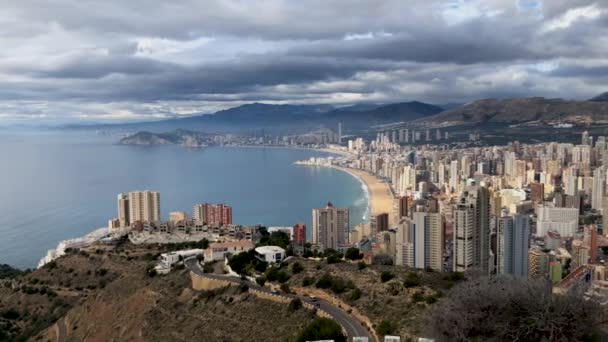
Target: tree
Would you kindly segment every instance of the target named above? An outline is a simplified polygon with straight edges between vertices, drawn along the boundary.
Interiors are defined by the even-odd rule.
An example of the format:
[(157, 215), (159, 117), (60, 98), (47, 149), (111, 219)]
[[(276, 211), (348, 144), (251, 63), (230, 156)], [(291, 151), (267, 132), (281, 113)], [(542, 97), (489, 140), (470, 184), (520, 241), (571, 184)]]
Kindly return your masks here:
[(362, 259), (363, 255), (361, 254), (359, 249), (354, 247), (349, 247), (351, 248), (348, 248), (345, 254), (345, 258), (351, 260), (358, 260)]
[(432, 336), (439, 340), (460, 341), (476, 340), (491, 341), (575, 341), (590, 340), (599, 335), (599, 328), (608, 321), (606, 310), (598, 302), (583, 299), (582, 293), (576, 291), (562, 295), (554, 295), (551, 291), (551, 284), (544, 280), (532, 280), (503, 276), (483, 277), (458, 283), (439, 301), (427, 310), (424, 322), (427, 329), (426, 335)]
[(301, 342), (323, 340), (332, 340), (336, 342), (346, 342), (346, 336), (343, 334), (341, 326), (333, 320), (326, 318), (317, 318), (301, 331), (297, 338), (297, 342)]

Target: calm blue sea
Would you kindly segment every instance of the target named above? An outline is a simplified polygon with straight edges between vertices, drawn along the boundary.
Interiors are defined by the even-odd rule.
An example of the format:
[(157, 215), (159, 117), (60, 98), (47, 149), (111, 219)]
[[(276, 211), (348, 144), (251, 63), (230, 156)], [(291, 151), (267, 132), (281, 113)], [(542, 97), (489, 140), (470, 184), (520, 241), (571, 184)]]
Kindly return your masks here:
[(193, 204), (200, 202), (224, 202), (233, 206), (233, 221), (240, 224), (291, 225), (301, 221), (306, 222), (310, 236), (311, 209), (323, 206), (330, 200), (337, 206), (351, 207), (351, 225), (361, 223), (367, 207), (367, 200), (360, 183), (353, 177), (339, 170), (292, 165), (294, 161), (327, 154), (318, 151), (293, 149), (217, 147), (197, 150), (172, 146), (152, 147), (121, 146), (115, 144), (116, 138), (101, 136), (91, 133), (24, 132), (14, 133), (0, 132), (0, 263), (7, 263), (19, 267), (34, 267), (47, 250), (56, 247), (58, 241), (83, 235), (97, 228), (107, 226), (107, 220), (116, 216), (116, 194), (132, 190), (156, 190), (161, 192), (161, 209), (164, 220), (170, 211), (184, 211), (191, 213)]

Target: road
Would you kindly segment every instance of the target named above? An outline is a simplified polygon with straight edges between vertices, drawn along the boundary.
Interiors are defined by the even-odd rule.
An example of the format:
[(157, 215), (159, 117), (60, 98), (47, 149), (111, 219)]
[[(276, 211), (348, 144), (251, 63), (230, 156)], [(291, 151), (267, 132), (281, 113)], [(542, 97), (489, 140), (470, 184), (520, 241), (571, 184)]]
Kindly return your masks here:
[(65, 324), (64, 317), (61, 317), (56, 323), (56, 327), (57, 341), (60, 342), (65, 342), (67, 330)]
[(372, 342), (373, 339), (366, 327), (359, 322), (356, 318), (352, 316), (342, 309), (333, 305), (330, 303), (321, 299), (317, 299), (313, 300), (309, 297), (295, 294), (281, 293), (273, 293), (270, 289), (258, 285), (247, 280), (243, 280), (238, 277), (220, 274), (204, 273), (197, 259), (195, 258), (189, 258), (184, 261), (186, 267), (193, 272), (200, 276), (218, 280), (225, 280), (237, 283), (245, 283), (251, 288), (260, 291), (288, 298), (298, 298), (303, 301), (311, 304), (326, 312), (333, 317), (333, 319), (345, 329), (350, 341), (355, 337), (367, 337), (368, 341)]

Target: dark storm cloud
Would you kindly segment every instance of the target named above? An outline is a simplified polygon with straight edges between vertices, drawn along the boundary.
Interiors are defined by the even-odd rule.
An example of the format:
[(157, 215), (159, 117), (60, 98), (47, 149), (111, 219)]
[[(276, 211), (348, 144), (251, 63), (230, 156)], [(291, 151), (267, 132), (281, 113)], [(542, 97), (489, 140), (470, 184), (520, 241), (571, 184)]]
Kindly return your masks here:
[[(251, 101), (272, 101), (284, 103), (346, 103), (372, 101), (383, 102), (415, 99), (438, 103), (468, 101), (482, 97), (539, 96), (586, 98), (608, 89), (607, 69), (608, 43), (608, 3), (603, 1), (577, 0), (504, 0), (370, 1), (356, 0), (327, 2), (319, 0), (250, 2), (237, 0), (168, 2), (159, 0), (103, 1), (64, 0), (56, 2), (30, 0), (4, 4), (0, 18), (0, 99), (4, 101), (42, 101), (63, 106), (65, 117), (82, 110), (103, 114), (105, 103), (114, 117), (194, 112), (193, 107), (214, 108)], [(37, 105), (35, 110), (24, 109), (23, 113), (38, 113), (46, 107)]]

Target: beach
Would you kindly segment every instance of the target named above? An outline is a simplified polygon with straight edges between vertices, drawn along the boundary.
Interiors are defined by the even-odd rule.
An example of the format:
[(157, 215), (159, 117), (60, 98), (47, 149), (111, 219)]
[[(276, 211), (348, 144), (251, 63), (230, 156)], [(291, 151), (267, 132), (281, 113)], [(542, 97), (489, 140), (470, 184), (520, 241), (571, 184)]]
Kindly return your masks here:
[(341, 170), (350, 174), (361, 181), (366, 186), (369, 199), (369, 206), (370, 212), (373, 216), (384, 213), (389, 213), (389, 224), (394, 224), (395, 216), (394, 206), (395, 202), (394, 197), (388, 183), (382, 180), (378, 177), (364, 170), (332, 166), (335, 168)]

